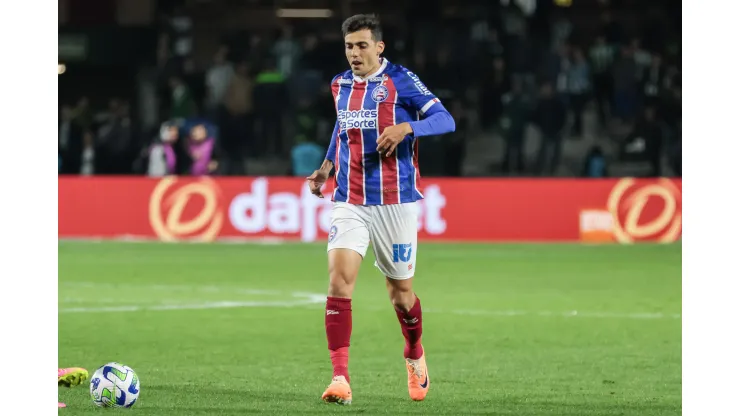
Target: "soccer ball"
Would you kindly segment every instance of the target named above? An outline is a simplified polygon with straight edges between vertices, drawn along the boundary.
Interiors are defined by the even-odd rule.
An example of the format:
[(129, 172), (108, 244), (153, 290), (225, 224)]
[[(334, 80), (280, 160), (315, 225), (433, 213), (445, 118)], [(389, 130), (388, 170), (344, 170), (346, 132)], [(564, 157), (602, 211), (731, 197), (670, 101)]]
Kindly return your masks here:
[(97, 406), (102, 407), (119, 407), (128, 408), (134, 405), (140, 393), (140, 385), (138, 377), (132, 368), (116, 362), (110, 362), (97, 369), (90, 381), (90, 392), (93, 403)]

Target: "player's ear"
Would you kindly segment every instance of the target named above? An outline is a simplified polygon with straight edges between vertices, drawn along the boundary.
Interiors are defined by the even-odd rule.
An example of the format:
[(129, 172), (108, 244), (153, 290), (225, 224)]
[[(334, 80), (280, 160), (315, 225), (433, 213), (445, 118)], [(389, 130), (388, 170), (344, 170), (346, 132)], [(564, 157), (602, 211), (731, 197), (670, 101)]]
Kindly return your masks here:
[(376, 45), (377, 54), (380, 55), (383, 53), (385, 46), (384, 42), (383, 41), (379, 41)]

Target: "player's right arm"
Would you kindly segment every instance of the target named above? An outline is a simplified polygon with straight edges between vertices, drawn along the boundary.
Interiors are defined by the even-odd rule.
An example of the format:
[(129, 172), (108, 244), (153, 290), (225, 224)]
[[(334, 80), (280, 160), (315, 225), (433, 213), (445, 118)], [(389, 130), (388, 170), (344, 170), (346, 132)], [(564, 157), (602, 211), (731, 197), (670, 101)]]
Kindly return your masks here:
[(328, 178), (335, 164), (337, 140), (338, 142), (339, 125), (338, 120), (335, 125), (325, 159), (320, 168), (312, 173), (307, 179), (309, 183), (309, 188), (311, 193), (323, 199), (323, 195), (321, 192), (321, 188)]
[(331, 135), (331, 139), (329, 145), (325, 159), (322, 165), (322, 169), (329, 164), (329, 171), (336, 163), (335, 159), (336, 157), (336, 153), (339, 131), (339, 122), (337, 121)]
[[(339, 123), (337, 119), (334, 129), (332, 133), (330, 142), (325, 159), (319, 169), (313, 172), (307, 179), (309, 183), (309, 188), (311, 193), (323, 199), (323, 195), (321, 192), (321, 188), (328, 178), (332, 169), (336, 163), (336, 147), (339, 140)], [(332, 87), (332, 92), (335, 102), (337, 95), (339, 86), (337, 82), (337, 79), (341, 78), (341, 73), (333, 78), (331, 85)]]

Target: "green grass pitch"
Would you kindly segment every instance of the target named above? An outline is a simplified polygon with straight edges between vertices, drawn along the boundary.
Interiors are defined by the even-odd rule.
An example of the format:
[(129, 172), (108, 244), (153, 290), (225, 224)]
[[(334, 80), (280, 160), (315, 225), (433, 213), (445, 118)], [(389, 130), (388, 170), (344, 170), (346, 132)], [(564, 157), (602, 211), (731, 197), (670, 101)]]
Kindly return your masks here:
[[(350, 407), (325, 404), (319, 398), (332, 376), (324, 329), (323, 302), (327, 286), (325, 244), (187, 244), (59, 242), (59, 367), (84, 366), (91, 372), (108, 361), (119, 361), (135, 369), (141, 381), (141, 394), (132, 415), (350, 414), (501, 415), (681, 415), (681, 244), (636, 246), (420, 244), (415, 286), (424, 308), (424, 342), (430, 373), (430, 391), (424, 403), (408, 399), (401, 330), (388, 300), (383, 279), (368, 256), (358, 279), (354, 300), (350, 364), (354, 401)], [(87, 385), (69, 389), (59, 388), (59, 400), (68, 404), (59, 414), (77, 415), (107, 412), (92, 405)]]

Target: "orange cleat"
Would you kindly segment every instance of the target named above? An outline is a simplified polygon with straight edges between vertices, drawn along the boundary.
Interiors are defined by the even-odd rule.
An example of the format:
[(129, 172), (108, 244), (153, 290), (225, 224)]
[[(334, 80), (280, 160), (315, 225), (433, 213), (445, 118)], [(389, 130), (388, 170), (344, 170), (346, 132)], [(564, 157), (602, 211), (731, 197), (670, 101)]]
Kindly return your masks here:
[(406, 359), (406, 366), (408, 374), (408, 389), (410, 398), (415, 401), (420, 401), (424, 400), (428, 392), (429, 386), (429, 377), (424, 353), (422, 348), (422, 355), (418, 360)]
[(341, 405), (350, 405), (352, 401), (352, 392), (349, 384), (344, 376), (335, 376), (330, 384), (322, 396), (322, 400), (328, 403), (335, 403)]

